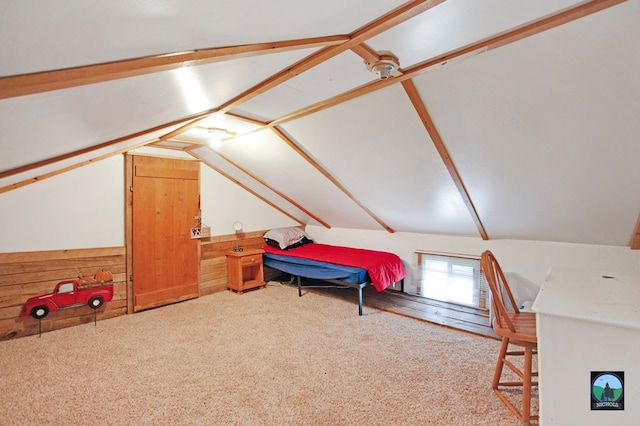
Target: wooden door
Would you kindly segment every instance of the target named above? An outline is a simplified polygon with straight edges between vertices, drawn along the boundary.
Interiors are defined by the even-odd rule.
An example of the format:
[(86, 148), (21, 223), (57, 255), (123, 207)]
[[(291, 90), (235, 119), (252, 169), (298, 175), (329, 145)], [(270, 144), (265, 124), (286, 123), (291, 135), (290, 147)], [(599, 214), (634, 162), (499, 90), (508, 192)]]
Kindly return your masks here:
[(198, 250), (198, 240), (191, 238), (190, 229), (197, 224), (196, 216), (200, 216), (199, 195), (199, 162), (155, 157), (133, 156), (132, 185), (132, 246), (133, 310), (138, 311), (197, 297), (199, 293), (198, 271), (199, 267)]

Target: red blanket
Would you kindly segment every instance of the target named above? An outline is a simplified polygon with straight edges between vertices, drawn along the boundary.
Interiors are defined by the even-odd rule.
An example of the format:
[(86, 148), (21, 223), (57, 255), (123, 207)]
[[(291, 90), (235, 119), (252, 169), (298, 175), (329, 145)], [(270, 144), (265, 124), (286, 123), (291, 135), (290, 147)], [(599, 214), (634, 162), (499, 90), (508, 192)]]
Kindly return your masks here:
[(394, 283), (400, 281), (407, 275), (402, 262), (398, 256), (392, 253), (363, 249), (312, 243), (290, 250), (283, 250), (266, 245), (263, 247), (265, 252), (278, 255), (295, 257), (308, 259), (347, 266), (359, 267), (367, 270), (372, 284), (378, 291), (382, 291)]

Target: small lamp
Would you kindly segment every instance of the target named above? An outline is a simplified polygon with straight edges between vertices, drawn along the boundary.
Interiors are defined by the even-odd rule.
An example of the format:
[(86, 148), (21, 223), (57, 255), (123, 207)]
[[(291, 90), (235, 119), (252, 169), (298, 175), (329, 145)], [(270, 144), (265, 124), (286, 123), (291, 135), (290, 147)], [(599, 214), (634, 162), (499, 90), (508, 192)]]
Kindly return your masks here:
[(238, 246), (238, 238), (239, 238), (238, 234), (242, 231), (243, 227), (243, 226), (242, 222), (238, 221), (237, 221), (233, 223), (233, 229), (235, 230), (236, 240), (236, 247), (232, 250), (235, 252), (240, 252), (244, 250), (242, 248)]

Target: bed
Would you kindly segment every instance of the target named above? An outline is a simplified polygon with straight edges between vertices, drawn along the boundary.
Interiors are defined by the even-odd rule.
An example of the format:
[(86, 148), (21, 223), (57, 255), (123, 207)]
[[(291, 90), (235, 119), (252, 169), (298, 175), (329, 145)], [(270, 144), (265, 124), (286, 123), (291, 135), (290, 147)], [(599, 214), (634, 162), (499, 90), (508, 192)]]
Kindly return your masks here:
[(369, 283), (378, 291), (382, 291), (397, 282), (403, 283), (406, 273), (401, 259), (393, 253), (356, 248), (315, 243), (305, 232), (297, 228), (285, 228), (270, 231), (264, 235), (265, 241), (263, 260), (265, 266), (290, 274), (297, 279), (299, 297), (302, 296), (302, 278), (320, 280), (334, 286), (354, 288), (358, 290), (359, 307), (359, 315), (362, 315), (362, 291)]

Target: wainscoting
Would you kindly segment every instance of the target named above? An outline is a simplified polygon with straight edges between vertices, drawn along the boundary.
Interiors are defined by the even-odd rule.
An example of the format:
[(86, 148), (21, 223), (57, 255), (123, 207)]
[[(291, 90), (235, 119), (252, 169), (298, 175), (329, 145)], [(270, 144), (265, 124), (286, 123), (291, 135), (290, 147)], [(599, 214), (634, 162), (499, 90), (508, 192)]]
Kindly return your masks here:
[[(97, 321), (129, 313), (128, 306), (131, 290), (128, 286), (127, 255), (125, 247), (80, 249), (33, 252), (0, 253), (0, 341), (93, 322), (95, 313)], [(486, 310), (426, 298), (390, 290), (379, 293), (371, 285), (364, 289), (364, 306), (387, 311), (482, 335), (495, 337), (489, 323), (489, 316)], [(52, 313), (39, 322), (31, 317), (19, 317), (22, 306), (29, 297), (50, 292), (59, 281), (79, 276), (92, 276), (101, 268), (109, 269), (114, 275), (114, 299), (95, 311), (86, 306)], [(236, 244), (236, 236), (232, 234), (205, 238), (200, 241), (199, 290), (201, 296), (227, 290), (228, 279), (226, 253), (232, 251)], [(261, 248), (264, 244), (262, 236), (265, 230), (239, 234), (238, 244), (244, 248)], [(352, 289), (335, 289), (309, 289), (353, 300), (354, 304), (354, 315), (357, 315), (357, 292)], [(282, 275), (265, 268), (265, 280), (287, 280)]]
[[(227, 289), (228, 278), (226, 253), (231, 252), (236, 246), (236, 237), (234, 233), (233, 235), (213, 236), (201, 240), (200, 255), (200, 268), (199, 272), (200, 286), (200, 295), (205, 295), (214, 293), (218, 291), (223, 291)], [(243, 233), (238, 236), (238, 245), (244, 249), (258, 249), (264, 247), (264, 241), (263, 236), (266, 231), (258, 231)]]
[[(95, 319), (100, 320), (126, 314), (127, 310), (126, 261), (125, 247), (100, 248), (9, 253), (0, 253), (0, 341), (91, 322)], [(105, 268), (113, 273), (114, 298), (95, 311), (87, 306), (53, 312), (39, 322), (30, 316), (19, 317), (23, 305), (29, 297), (51, 292), (59, 281), (80, 276), (93, 276), (99, 270)]]
[[(127, 278), (130, 274), (127, 270), (127, 253), (125, 247), (98, 248), (8, 253), (0, 253), (0, 340), (4, 340), (41, 333), (72, 326), (89, 323), (133, 312), (129, 306), (132, 292), (131, 283)], [(20, 317), (22, 306), (29, 297), (51, 292), (59, 281), (80, 276), (93, 276), (99, 270), (104, 268), (113, 273), (114, 287), (114, 298), (95, 311), (86, 306), (53, 312), (40, 321), (30, 317)], [(227, 290), (227, 276), (226, 254), (236, 246), (236, 236), (233, 234), (200, 239), (199, 294), (204, 295)], [(261, 248), (264, 244), (262, 237), (265, 231), (250, 232), (238, 235), (239, 246), (246, 248)]]

